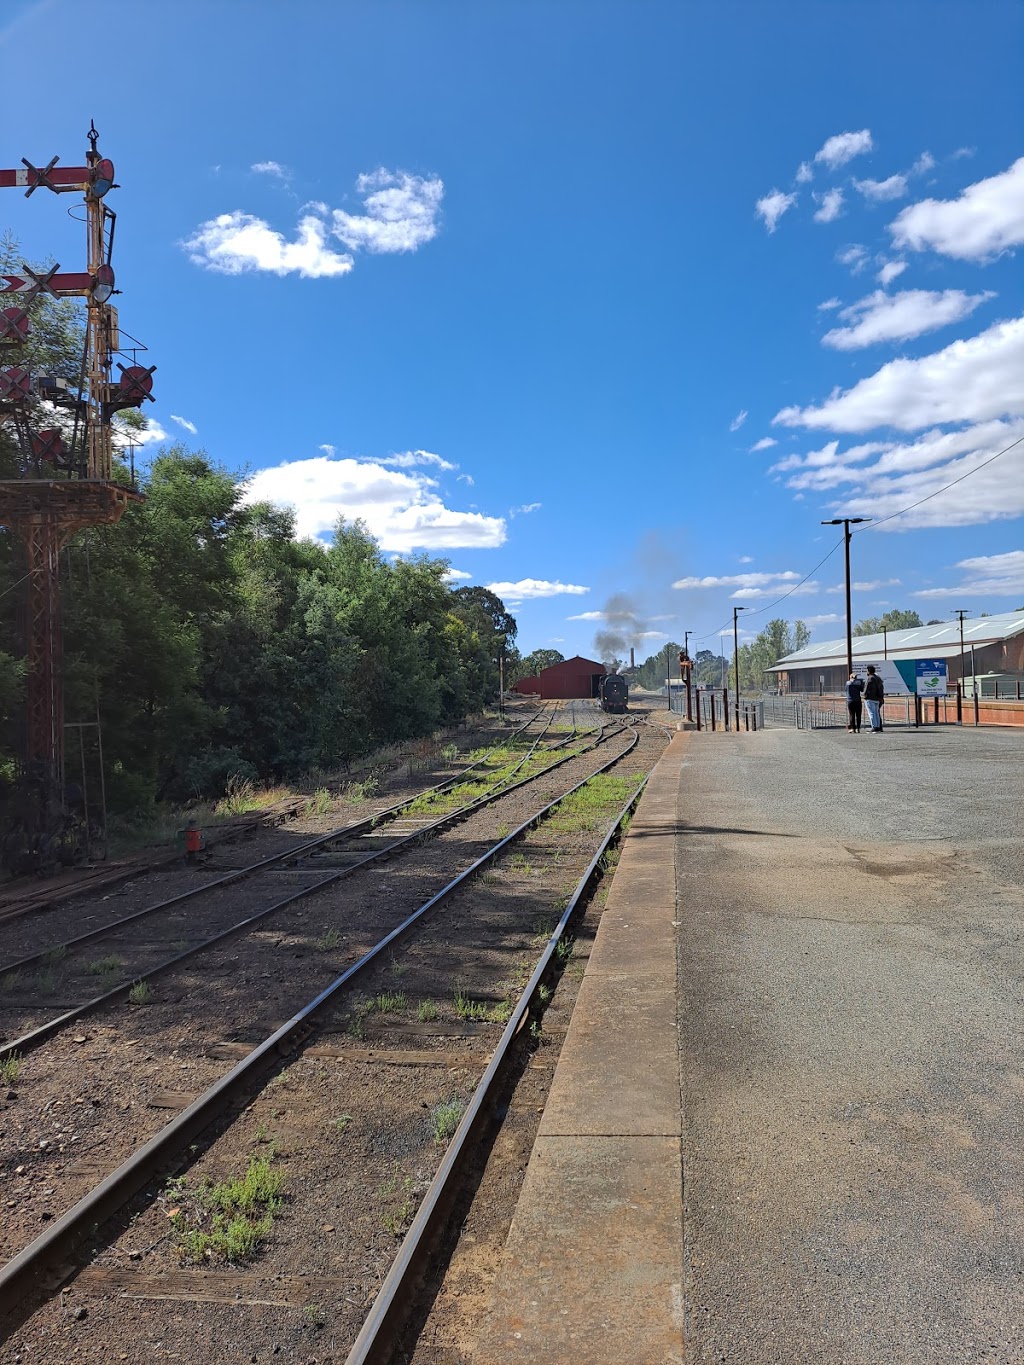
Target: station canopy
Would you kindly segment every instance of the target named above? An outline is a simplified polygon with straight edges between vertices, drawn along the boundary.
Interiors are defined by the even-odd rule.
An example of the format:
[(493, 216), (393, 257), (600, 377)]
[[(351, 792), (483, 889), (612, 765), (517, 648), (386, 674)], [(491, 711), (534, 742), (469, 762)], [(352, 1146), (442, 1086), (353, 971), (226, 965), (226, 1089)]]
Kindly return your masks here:
[[(890, 658), (955, 658), (961, 654), (961, 630), (959, 620), (950, 622), (852, 637), (853, 658), (874, 659), (886, 655)], [(1024, 632), (1024, 610), (980, 618), (965, 618), (963, 624), (963, 650), (1001, 642)], [(835, 666), (846, 662), (846, 636), (836, 640), (811, 644), (782, 658), (768, 672), (775, 672), (820, 666)]]

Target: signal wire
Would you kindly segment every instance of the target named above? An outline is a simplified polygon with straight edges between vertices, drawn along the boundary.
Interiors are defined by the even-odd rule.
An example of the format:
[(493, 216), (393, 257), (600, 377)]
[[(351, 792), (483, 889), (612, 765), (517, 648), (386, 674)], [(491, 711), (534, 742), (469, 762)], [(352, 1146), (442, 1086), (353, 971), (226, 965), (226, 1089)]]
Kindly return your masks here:
[[(886, 517), (873, 521), (870, 525), (863, 527), (864, 531), (874, 530), (886, 522), (901, 516), (960, 483), (1024, 441), (1024, 435), (957, 478), (914, 503)], [(854, 531), (855, 536), (863, 531)]]

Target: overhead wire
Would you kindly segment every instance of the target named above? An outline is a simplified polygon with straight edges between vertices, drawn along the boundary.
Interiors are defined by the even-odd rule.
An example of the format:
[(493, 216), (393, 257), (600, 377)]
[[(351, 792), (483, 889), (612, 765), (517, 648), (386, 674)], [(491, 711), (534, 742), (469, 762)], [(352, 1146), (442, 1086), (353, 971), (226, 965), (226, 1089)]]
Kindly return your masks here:
[(853, 532), (854, 536), (865, 531), (874, 530), (886, 522), (903, 515), (965, 480), (1017, 446), (1024, 442), (1024, 435), (1014, 441), (985, 460), (949, 483), (935, 490), (911, 505), (880, 519), (874, 520), (860, 531)]
[[(874, 530), (887, 522), (905, 514), (965, 480), (1024, 442), (1023, 435), (960, 476), (915, 502), (885, 517), (872, 521), (859, 530), (851, 532), (851, 536)], [(774, 608), (795, 592), (818, 571), (844, 542), (841, 538), (822, 560), (801, 580), (772, 602), (761, 607), (744, 609), (753, 617)], [(721, 626), (694, 639), (700, 642), (720, 635), (730, 627), (731, 622), (727, 621)]]

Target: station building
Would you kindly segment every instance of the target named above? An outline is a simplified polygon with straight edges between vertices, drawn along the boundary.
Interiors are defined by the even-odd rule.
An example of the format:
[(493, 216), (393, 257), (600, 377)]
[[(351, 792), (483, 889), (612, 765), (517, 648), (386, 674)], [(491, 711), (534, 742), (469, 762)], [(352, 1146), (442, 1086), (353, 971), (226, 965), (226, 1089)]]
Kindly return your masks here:
[(543, 669), (538, 675), (521, 679), (512, 686), (512, 691), (521, 695), (535, 695), (543, 699), (584, 699), (597, 697), (600, 680), (607, 672), (605, 664), (578, 656), (574, 657)]
[[(1011, 695), (1020, 683), (1024, 695), (1024, 610), (1011, 613), (963, 620), (962, 632), (959, 620), (914, 628), (852, 637), (854, 667), (880, 661), (946, 660), (949, 688), (960, 680), (970, 695), (976, 683), (980, 695)], [(776, 678), (783, 693), (840, 693), (847, 679), (845, 635), (842, 639), (807, 646), (779, 660), (768, 672)]]

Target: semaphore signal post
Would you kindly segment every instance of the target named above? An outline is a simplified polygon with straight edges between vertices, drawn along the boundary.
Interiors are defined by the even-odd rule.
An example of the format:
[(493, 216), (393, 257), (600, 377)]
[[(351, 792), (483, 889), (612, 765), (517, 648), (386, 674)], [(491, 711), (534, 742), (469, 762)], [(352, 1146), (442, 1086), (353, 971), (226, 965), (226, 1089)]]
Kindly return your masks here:
[[(85, 270), (62, 271), (59, 264), (43, 272), (21, 264), (17, 274), (0, 276), (0, 421), (14, 432), (15, 459), (11, 477), (0, 478), (0, 526), (20, 540), (25, 556), (27, 700), (22, 779), (25, 789), (15, 821), (4, 831), (3, 860), (11, 870), (41, 869), (69, 854), (80, 857), (90, 838), (88, 805), (82, 812), (82, 792), (69, 804), (65, 780), (62, 639), (60, 608), (60, 552), (78, 530), (118, 521), (138, 493), (114, 475), (112, 418), (116, 412), (152, 401), (152, 367), (117, 363), (118, 377), (112, 374), (120, 345), (116, 310), (110, 301), (117, 291), (111, 260), (116, 216), (105, 200), (115, 186), (113, 163), (98, 152), (98, 133), (92, 124), (84, 166), (60, 166), (56, 156), (43, 168), (23, 159), (21, 168), (0, 169), (0, 188), (22, 189), (28, 198), (41, 189), (57, 195), (80, 194), (84, 197), (87, 244)], [(86, 305), (84, 352), (77, 384), (58, 376), (33, 373), (17, 359), (31, 339), (34, 308), (45, 298), (82, 298)]]

